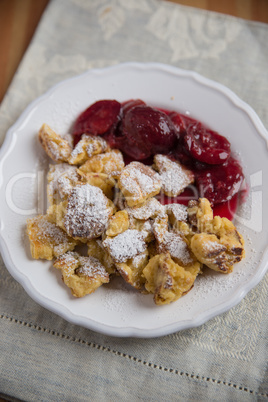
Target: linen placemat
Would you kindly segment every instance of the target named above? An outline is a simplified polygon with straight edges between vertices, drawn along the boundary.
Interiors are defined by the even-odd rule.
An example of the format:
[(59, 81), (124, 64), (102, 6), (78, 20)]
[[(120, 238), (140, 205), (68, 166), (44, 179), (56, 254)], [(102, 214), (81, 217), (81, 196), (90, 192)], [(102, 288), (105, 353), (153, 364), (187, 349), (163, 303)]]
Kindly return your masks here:
[[(72, 324), (36, 304), (10, 275), (1, 260), (0, 271), (0, 394), (11, 400), (43, 401), (128, 400), (237, 400), (245, 401), (265, 400), (268, 396), (266, 361), (267, 357), (267, 299), (268, 275), (236, 307), (201, 326), (163, 337), (151, 339), (117, 338), (106, 336)], [(0, 108), (0, 141), (3, 141), (7, 130), (16, 120), (29, 103), (59, 81), (93, 68), (105, 67), (127, 61), (160, 62), (195, 71), (227, 86), (253, 107), (267, 128), (268, 126), (268, 25), (248, 21), (157, 0), (52, 0), (45, 12), (35, 35)]]

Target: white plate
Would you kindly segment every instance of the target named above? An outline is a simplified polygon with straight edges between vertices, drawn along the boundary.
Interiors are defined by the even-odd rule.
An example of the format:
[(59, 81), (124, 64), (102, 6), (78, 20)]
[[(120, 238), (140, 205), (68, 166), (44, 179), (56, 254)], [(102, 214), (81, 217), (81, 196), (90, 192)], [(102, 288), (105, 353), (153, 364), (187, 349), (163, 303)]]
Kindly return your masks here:
[[(268, 208), (263, 208), (262, 201), (268, 199), (267, 173), (268, 169), (267, 132), (254, 111), (227, 88), (195, 73), (160, 64), (127, 63), (108, 68), (91, 71), (60, 83), (30, 105), (9, 131), (1, 150), (0, 161), (1, 251), (8, 270), (35, 301), (73, 323), (113, 336), (156, 337), (199, 325), (237, 304), (263, 277), (267, 269)], [(29, 246), (25, 233), (26, 218), (44, 210), (45, 188), (45, 172), (48, 161), (37, 141), (37, 133), (41, 125), (46, 122), (59, 133), (67, 133), (76, 116), (94, 101), (107, 98), (122, 101), (133, 98), (140, 98), (149, 104), (182, 112), (202, 121), (229, 139), (235, 152), (239, 153), (250, 188), (249, 198), (236, 218), (236, 223), (246, 241), (246, 259), (235, 267), (234, 272), (227, 276), (215, 273), (198, 277), (193, 290), (173, 304), (166, 306), (155, 306), (150, 295), (142, 295), (127, 286), (119, 278), (100, 288), (93, 294), (81, 299), (74, 299), (63, 284), (58, 271), (53, 268), (51, 262), (32, 260), (29, 253)]]

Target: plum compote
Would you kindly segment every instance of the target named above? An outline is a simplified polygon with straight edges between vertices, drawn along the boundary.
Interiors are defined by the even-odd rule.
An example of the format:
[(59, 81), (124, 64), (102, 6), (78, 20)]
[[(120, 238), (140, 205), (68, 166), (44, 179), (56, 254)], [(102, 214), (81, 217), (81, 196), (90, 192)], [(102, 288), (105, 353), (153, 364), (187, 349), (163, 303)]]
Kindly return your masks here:
[[(200, 122), (190, 117), (174, 111), (169, 111), (152, 107), (139, 99), (131, 99), (121, 103), (115, 100), (100, 100), (91, 105), (79, 115), (74, 123), (72, 133), (76, 144), (84, 133), (102, 136), (112, 148), (117, 148), (121, 150), (127, 162), (138, 160), (151, 165), (154, 154), (166, 154), (172, 159), (178, 160), (182, 164), (193, 171), (195, 176), (195, 189), (194, 193), (201, 197), (207, 198), (220, 215), (231, 219), (238, 203), (238, 196), (241, 190), (244, 177), (241, 165), (231, 154), (231, 144), (225, 137), (210, 129)], [(190, 193), (187, 188), (182, 195), (167, 201), (165, 196), (161, 202), (185, 202), (185, 195)]]
[(139, 105), (127, 110), (123, 115), (119, 129), (124, 140), (121, 146), (121, 150), (129, 156), (137, 160), (142, 160), (147, 158), (156, 153), (163, 153), (165, 154), (172, 150), (176, 142), (177, 138), (175, 127), (169, 117), (163, 112), (146, 105)]
[(226, 162), (229, 157), (231, 152), (230, 148), (230, 144), (228, 140), (214, 131), (207, 129), (200, 123), (194, 123), (189, 125), (183, 140), (185, 148), (192, 157), (197, 160), (204, 163), (216, 165)]
[(119, 122), (121, 109), (121, 104), (115, 100), (100, 100), (89, 106), (86, 110), (82, 112), (76, 120), (73, 127), (72, 132), (76, 144), (80, 139), (83, 133), (87, 133), (93, 135), (102, 135), (110, 131), (113, 131)]

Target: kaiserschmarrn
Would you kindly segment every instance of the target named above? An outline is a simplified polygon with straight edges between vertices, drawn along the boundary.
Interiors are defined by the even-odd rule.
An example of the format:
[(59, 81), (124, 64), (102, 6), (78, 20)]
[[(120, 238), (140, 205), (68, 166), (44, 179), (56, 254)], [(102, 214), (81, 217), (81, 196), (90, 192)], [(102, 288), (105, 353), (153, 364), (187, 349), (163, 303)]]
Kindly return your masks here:
[(194, 174), (187, 168), (165, 155), (156, 154), (152, 166), (135, 161), (125, 165), (122, 153), (116, 149), (111, 149), (105, 139), (87, 134), (82, 136), (79, 142), (74, 147), (45, 123), (39, 131), (39, 140), (44, 150), (54, 163), (50, 164), (47, 177), (47, 185), (48, 209), (46, 214), (27, 219), (27, 232), (33, 259), (54, 259), (53, 266), (60, 270), (64, 284), (69, 288), (73, 296), (82, 297), (95, 291), (101, 286), (119, 276), (135, 289), (144, 293), (152, 294), (154, 302), (158, 305), (174, 302), (192, 289), (197, 278), (205, 267), (226, 274), (232, 272), (233, 266), (244, 258), (245, 254), (243, 238), (231, 221), (214, 215), (210, 203), (206, 198), (189, 201), (188, 206), (175, 203), (164, 205), (156, 198), (161, 193), (174, 198), (194, 181)]

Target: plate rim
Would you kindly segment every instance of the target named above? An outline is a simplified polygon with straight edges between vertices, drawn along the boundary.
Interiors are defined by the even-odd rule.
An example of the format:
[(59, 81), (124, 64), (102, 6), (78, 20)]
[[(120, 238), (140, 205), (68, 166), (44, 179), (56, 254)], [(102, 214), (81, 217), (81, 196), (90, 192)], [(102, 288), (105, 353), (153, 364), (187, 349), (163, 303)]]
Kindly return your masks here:
[[(231, 300), (226, 301), (219, 306), (210, 309), (201, 315), (197, 317), (182, 321), (179, 324), (175, 323), (165, 325), (156, 329), (145, 329), (127, 326), (121, 328), (96, 322), (92, 319), (79, 316), (71, 312), (67, 307), (49, 299), (39, 293), (32, 285), (28, 278), (18, 271), (12, 260), (5, 240), (2, 234), (1, 226), (2, 218), (0, 221), (0, 251), (7, 270), (33, 300), (46, 309), (60, 316), (69, 322), (106, 335), (121, 337), (151, 338), (163, 336), (186, 329), (197, 327), (203, 324), (213, 318), (229, 310), (240, 302), (247, 294), (251, 290), (262, 280), (268, 268), (268, 245), (263, 251), (262, 259), (258, 265), (258, 273), (254, 275), (251, 281), (239, 286), (234, 293)], [(0, 150), (0, 189), (4, 180), (2, 167), (17, 131), (33, 110), (43, 101), (47, 100), (56, 91), (73, 81), (78, 80), (89, 75), (110, 73), (108, 71), (132, 68), (142, 70), (149, 70), (153, 68), (177, 75), (189, 78), (203, 85), (219, 92), (229, 99), (234, 105), (248, 115), (258, 134), (268, 142), (268, 132), (257, 114), (251, 106), (236, 95), (231, 89), (220, 83), (205, 77), (195, 71), (182, 69), (171, 65), (160, 63), (125, 62), (115, 65), (102, 68), (89, 69), (81, 74), (76, 75), (63, 80), (54, 85), (45, 92), (30, 103), (21, 114), (14, 124), (8, 130), (6, 136)]]

